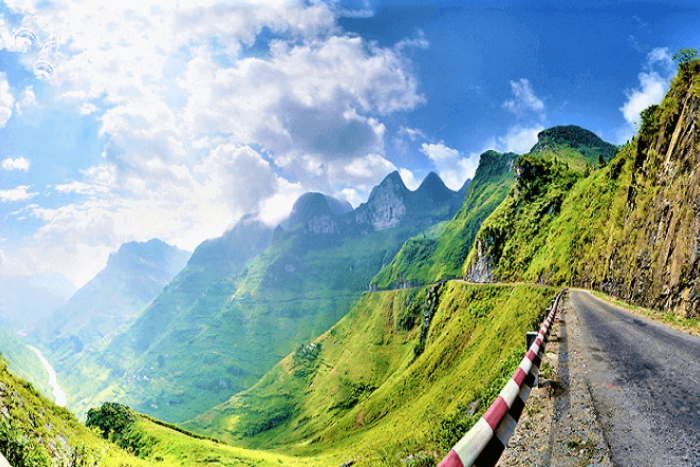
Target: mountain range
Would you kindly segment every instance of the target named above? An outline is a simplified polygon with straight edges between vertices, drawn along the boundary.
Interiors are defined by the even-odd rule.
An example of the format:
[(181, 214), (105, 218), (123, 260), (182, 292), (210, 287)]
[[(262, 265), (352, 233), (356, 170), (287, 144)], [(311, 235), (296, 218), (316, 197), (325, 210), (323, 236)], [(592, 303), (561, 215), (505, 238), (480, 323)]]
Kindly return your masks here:
[[(148, 461), (184, 465), (200, 462), (261, 465), (432, 465), (477, 421), (516, 368), (525, 350), (523, 334), (538, 325), (558, 285), (584, 286), (660, 312), (697, 319), (699, 305), (696, 287), (700, 254), (698, 246), (698, 123), (700, 61), (683, 63), (663, 102), (642, 112), (639, 135), (619, 149), (582, 128), (570, 126), (547, 128), (527, 155), (483, 153), (473, 180), (459, 192), (448, 191), (434, 174), (412, 193), (396, 173), (389, 175), (357, 209), (320, 193), (309, 193), (297, 200), (289, 219), (273, 229), (248, 216), (221, 237), (201, 244), (184, 268), (126, 326), (63, 357), (57, 364), (72, 409), (82, 413), (106, 400), (118, 400), (141, 411), (182, 424), (178, 427), (141, 415), (127, 416), (135, 425), (124, 446)], [(238, 446), (237, 452), (219, 450), (188, 430)], [(23, 417), (22, 433), (42, 430)], [(5, 419), (0, 416), (0, 443), (8, 439)], [(3, 367), (2, 385), (16, 384)], [(44, 400), (30, 413), (39, 413), (51, 404)], [(10, 392), (0, 392), (1, 404)]]
[(54, 339), (49, 338), (40, 343), (54, 354), (57, 369), (67, 390), (71, 407), (81, 413), (105, 400), (115, 399), (126, 403), (141, 411), (172, 421), (184, 421), (250, 387), (282, 358), (302, 343), (311, 341), (327, 330), (348, 312), (380, 269), (391, 260), (407, 239), (429, 231), (452, 217), (462, 204), (468, 184), (460, 191), (450, 191), (436, 174), (429, 174), (415, 192), (407, 188), (398, 173), (394, 171), (373, 189), (367, 201), (354, 209), (348, 204), (319, 193), (307, 193), (297, 200), (288, 219), (273, 229), (247, 215), (219, 239), (207, 241), (197, 248), (186, 266), (139, 315), (124, 332), (115, 335), (102, 345), (89, 346), (69, 358), (57, 353)]

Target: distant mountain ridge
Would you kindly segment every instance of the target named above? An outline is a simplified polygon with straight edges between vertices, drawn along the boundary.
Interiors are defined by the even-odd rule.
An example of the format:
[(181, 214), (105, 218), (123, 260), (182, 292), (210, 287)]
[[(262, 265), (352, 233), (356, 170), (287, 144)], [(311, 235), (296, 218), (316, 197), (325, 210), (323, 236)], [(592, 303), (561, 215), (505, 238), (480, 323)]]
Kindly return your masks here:
[(190, 254), (156, 239), (144, 243), (132, 242), (121, 245), (119, 249), (109, 256), (107, 266), (90, 281), (73, 295), (67, 303), (58, 309), (32, 333), (31, 338), (49, 350), (54, 361), (64, 358), (68, 355), (82, 351), (84, 346), (96, 342), (113, 333), (144, 308), (184, 266)]
[[(185, 269), (172, 280), (126, 331), (115, 336), (106, 348), (93, 350), (58, 369), (66, 382), (70, 405), (80, 412), (108, 398), (114, 398), (134, 406), (138, 410), (172, 421), (185, 420), (252, 385), (300, 342), (308, 341), (324, 332), (347, 313), (352, 305), (367, 288), (370, 280), (396, 253), (406, 240), (437, 223), (449, 220), (462, 204), (464, 193), (447, 189), (437, 175), (431, 173), (416, 191), (408, 190), (396, 171), (389, 175), (373, 190), (366, 202), (353, 209), (346, 203), (320, 193), (306, 193), (298, 199), (288, 220), (273, 230), (250, 217), (243, 219), (220, 239), (208, 240), (197, 248)], [(110, 374), (95, 386), (85, 385), (84, 371)]]
[[(443, 232), (436, 239), (425, 235), (408, 240), (391, 262), (372, 279), (373, 286), (383, 289), (409, 284), (424, 284), (448, 277), (461, 276), (463, 265), (477, 232), (485, 218), (489, 216), (505, 197), (514, 182), (514, 162), (518, 155), (514, 153), (501, 153), (491, 150), (481, 154), (479, 164), (472, 180), (468, 181), (461, 190), (466, 193), (463, 203), (456, 215), (447, 223)], [(438, 183), (429, 175), (418, 190), (428, 190), (436, 200), (444, 199), (445, 188), (440, 179)]]
[(0, 278), (0, 324), (14, 331), (20, 331), (24, 333), (31, 332), (37, 324), (41, 323), (59, 307), (66, 303), (76, 290), (75, 286), (63, 276), (58, 274), (39, 274), (34, 276), (4, 277)]

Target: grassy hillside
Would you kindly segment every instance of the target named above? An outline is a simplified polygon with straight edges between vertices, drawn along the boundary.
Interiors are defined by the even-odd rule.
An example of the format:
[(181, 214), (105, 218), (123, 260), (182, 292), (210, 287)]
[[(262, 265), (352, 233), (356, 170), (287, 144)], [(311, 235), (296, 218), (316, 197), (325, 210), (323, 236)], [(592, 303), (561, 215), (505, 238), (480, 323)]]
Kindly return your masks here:
[(700, 163), (700, 135), (696, 128), (700, 105), (700, 60), (682, 66), (660, 106), (653, 106), (642, 112), (642, 124), (638, 135), (602, 169), (574, 180), (568, 175), (560, 173), (550, 164), (543, 168), (542, 176), (525, 186), (539, 191), (533, 197), (515, 191), (482, 227), (468, 262), (469, 277), (483, 279), (540, 281), (578, 285), (599, 290), (613, 296), (645, 307), (674, 312), (682, 316), (699, 316), (700, 301), (696, 284), (700, 271), (700, 249), (698, 245), (700, 192), (697, 168)]
[[(69, 406), (82, 415), (88, 408), (110, 400), (123, 402), (139, 411), (170, 421), (182, 421), (228, 399), (231, 395), (250, 387), (280, 360), (302, 343), (318, 337), (345, 315), (383, 265), (389, 262), (404, 242), (427, 227), (418, 224), (373, 232), (359, 237), (311, 235), (305, 234), (282, 236), (264, 253), (249, 263), (241, 273), (211, 280), (203, 272), (190, 281), (179, 278), (172, 282), (126, 333), (115, 337), (106, 347), (86, 350), (68, 365), (59, 368), (69, 399)], [(190, 265), (185, 273), (197, 268), (206, 273), (204, 265)]]
[(469, 280), (474, 282), (509, 281), (522, 281), (537, 282), (551, 280), (551, 276), (558, 273), (557, 268), (547, 272), (547, 277), (539, 277), (528, 269), (538, 251), (542, 252), (546, 237), (542, 235), (559, 216), (564, 198), (582, 175), (551, 154), (521, 156), (516, 162), (517, 180), (509, 194), (488, 219), (484, 221), (478, 234), (475, 246), (467, 260), (466, 274)]
[(13, 467), (42, 467), (51, 465), (94, 466), (145, 466), (147, 463), (130, 455), (123, 450), (107, 442), (78, 422), (68, 410), (56, 406), (37, 392), (31, 384), (17, 378), (10, 373), (5, 362), (0, 359), (0, 450)]
[[(472, 285), (451, 281), (442, 286), (372, 293), (365, 294), (349, 314), (320, 338), (303, 344), (278, 364), (253, 387), (188, 423), (188, 427), (246, 447), (271, 448), (305, 457), (329, 456), (329, 464), (355, 459), (358, 465), (402, 465), (399, 460), (417, 452), (432, 458), (432, 452), (444, 452), (480, 416), (519, 362), (525, 351), (525, 332), (536, 328), (556, 290), (522, 286)], [(476, 399), (473, 415), (465, 415), (465, 408)], [(426, 314), (430, 317), (428, 326), (423, 325)]]
[(371, 282), (380, 289), (385, 289), (404, 282), (426, 284), (443, 278), (461, 276), (462, 267), (480, 226), (484, 219), (502, 202), (513, 183), (513, 162), (518, 155), (511, 153), (502, 154), (494, 151), (487, 151), (481, 155), (480, 162), (474, 177), (467, 189), (466, 197), (463, 206), (446, 226), (439, 236), (426, 236), (414, 237), (404, 244), (397, 255)]
[(554, 155), (574, 169), (582, 169), (595, 167), (603, 164), (613, 158), (617, 151), (615, 146), (604, 141), (592, 132), (573, 125), (558, 126), (547, 129), (538, 134), (538, 141), (529, 153), (543, 155), (547, 154)]
[(121, 425), (118, 432), (113, 431), (107, 435), (114, 443), (102, 438), (103, 432), (99, 425), (91, 429), (80, 423), (68, 410), (56, 406), (37, 392), (32, 385), (16, 377), (9, 371), (6, 363), (0, 358), (0, 451), (8, 460), (13, 467), (46, 467), (50, 466), (95, 467), (128, 467), (155, 466), (172, 467), (215, 466), (247, 467), (251, 466), (268, 467), (283, 465), (293, 467), (326, 465), (324, 457), (300, 459), (281, 454), (261, 451), (253, 451), (226, 445), (191, 434), (180, 428), (137, 414), (133, 414), (133, 422), (127, 425)]
[(37, 356), (19, 337), (8, 331), (0, 328), (0, 355), (4, 358), (8, 365), (11, 372), (21, 378), (32, 383), (32, 385), (44, 395), (50, 398), (52, 391), (48, 383), (48, 375)]

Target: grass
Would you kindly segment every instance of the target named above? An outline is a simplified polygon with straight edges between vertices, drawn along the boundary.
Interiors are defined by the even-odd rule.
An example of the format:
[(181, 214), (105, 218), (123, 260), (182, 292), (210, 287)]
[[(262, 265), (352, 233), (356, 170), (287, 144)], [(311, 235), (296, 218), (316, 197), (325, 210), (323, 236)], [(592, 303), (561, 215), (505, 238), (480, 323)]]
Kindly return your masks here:
[(145, 466), (146, 462), (130, 455), (121, 449), (105, 441), (77, 421), (75, 417), (67, 410), (56, 406), (34, 389), (31, 384), (18, 378), (11, 374), (5, 361), (0, 359), (0, 439), (0, 449), (14, 467), (35, 467), (51, 465), (72, 465), (77, 467), (97, 465), (108, 467)]
[[(439, 304), (431, 322), (423, 352), (414, 360), (414, 350), (420, 339), (422, 319), (406, 320), (428, 296), (429, 288), (424, 288), (366, 294), (347, 316), (329, 331), (314, 341), (320, 352), (312, 359), (288, 356), (251, 388), (186, 424), (187, 428), (248, 448), (271, 449), (310, 459), (325, 458), (326, 465), (355, 459), (358, 465), (401, 465), (399, 459), (418, 453), (444, 453), (472, 422), (476, 421), (510, 376), (525, 352), (525, 331), (537, 328), (555, 291), (550, 288), (499, 285), (477, 286), (452, 281), (447, 283), (440, 294)], [(470, 416), (464, 415), (466, 405), (479, 400), (477, 411)]]
[(481, 157), (479, 166), (468, 188), (464, 204), (454, 217), (444, 226), (440, 236), (427, 235), (413, 238), (404, 244), (396, 256), (371, 281), (380, 289), (386, 289), (403, 282), (426, 284), (445, 278), (462, 276), (462, 266), (483, 221), (495, 210), (505, 197), (513, 183), (513, 162), (518, 155), (511, 153), (502, 154), (494, 151), (486, 151)]

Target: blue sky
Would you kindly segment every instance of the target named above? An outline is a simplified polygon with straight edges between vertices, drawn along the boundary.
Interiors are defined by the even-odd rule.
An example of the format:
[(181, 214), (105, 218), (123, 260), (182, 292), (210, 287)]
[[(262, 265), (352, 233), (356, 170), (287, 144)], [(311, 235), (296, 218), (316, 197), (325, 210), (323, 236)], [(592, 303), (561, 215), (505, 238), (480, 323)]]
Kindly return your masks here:
[(205, 239), (217, 236), (244, 214), (254, 212), (271, 225), (285, 217), (298, 195), (315, 189), (358, 204), (365, 201), (371, 187), (395, 169), (413, 189), (429, 171), (437, 171), (451, 188), (458, 188), (476, 169), (479, 154), (488, 149), (524, 153), (535, 143), (537, 132), (554, 125), (578, 124), (619, 145), (632, 137), (639, 110), (661, 99), (676, 68), (670, 56), (681, 48), (700, 46), (700, 8), (690, 1), (492, 1), (420, 0), (234, 1), (193, 0), (176, 2), (136, 1), (5, 0), (0, 9), (0, 277), (60, 272), (79, 287), (96, 274), (120, 243), (158, 238), (190, 251)]

